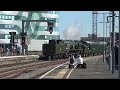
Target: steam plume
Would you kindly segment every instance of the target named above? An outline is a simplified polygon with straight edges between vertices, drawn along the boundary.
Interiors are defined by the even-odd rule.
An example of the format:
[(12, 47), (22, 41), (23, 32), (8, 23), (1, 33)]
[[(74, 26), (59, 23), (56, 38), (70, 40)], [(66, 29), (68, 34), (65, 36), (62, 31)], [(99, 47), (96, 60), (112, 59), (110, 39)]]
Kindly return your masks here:
[(67, 28), (63, 31), (63, 36), (65, 40), (71, 40), (69, 39), (74, 40), (80, 40), (80, 32), (81, 32), (80, 28), (80, 24), (79, 23), (75, 23), (73, 24)]

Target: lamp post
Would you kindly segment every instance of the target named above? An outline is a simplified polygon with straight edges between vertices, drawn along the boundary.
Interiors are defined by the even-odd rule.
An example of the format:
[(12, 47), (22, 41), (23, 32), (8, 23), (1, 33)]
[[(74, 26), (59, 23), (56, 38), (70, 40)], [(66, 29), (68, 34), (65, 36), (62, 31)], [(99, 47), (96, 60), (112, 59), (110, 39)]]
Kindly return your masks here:
[[(107, 20), (106, 25), (106, 41), (105, 39), (106, 43), (106, 45), (108, 41), (107, 38), (107, 27), (108, 29), (107, 24), (108, 23), (110, 22)], [(107, 56), (107, 51), (106, 51), (105, 55)], [(107, 44), (106, 46), (106, 50), (107, 48)]]
[(115, 33), (114, 29), (115, 21), (115, 16), (114, 18), (115, 14), (114, 11), (110, 11), (112, 12), (112, 35), (113, 33), (112, 38), (112, 74), (114, 74), (115, 70)]
[(105, 24), (105, 14), (103, 12), (103, 33), (104, 43), (103, 41), (104, 47), (103, 58), (103, 62), (105, 62), (105, 27), (104, 29), (105, 25), (104, 22)]
[[(112, 12), (109, 12), (109, 16), (107, 16), (107, 22), (109, 22), (109, 35), (110, 39), (109, 44), (110, 42), (109, 47), (109, 70), (112, 71), (112, 61), (111, 48), (111, 17), (110, 19), (111, 15), (110, 17), (111, 13)], [(109, 21), (108, 19), (109, 17)]]

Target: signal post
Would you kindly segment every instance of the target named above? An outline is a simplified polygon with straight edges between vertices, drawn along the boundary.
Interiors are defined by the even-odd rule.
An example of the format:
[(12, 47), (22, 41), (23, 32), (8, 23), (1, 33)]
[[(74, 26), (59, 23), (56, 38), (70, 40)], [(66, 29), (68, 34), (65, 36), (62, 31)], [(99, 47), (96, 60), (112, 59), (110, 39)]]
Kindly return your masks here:
[(22, 32), (20, 33), (21, 37), (21, 41), (22, 49), (22, 55), (25, 55), (25, 51), (26, 41), (26, 36), (27, 34), (24, 29), (24, 24), (27, 22), (47, 22), (48, 26), (48, 30), (50, 33), (51, 35), (53, 31), (53, 27), (54, 27), (56, 22), (55, 19), (53, 20), (22, 20)]

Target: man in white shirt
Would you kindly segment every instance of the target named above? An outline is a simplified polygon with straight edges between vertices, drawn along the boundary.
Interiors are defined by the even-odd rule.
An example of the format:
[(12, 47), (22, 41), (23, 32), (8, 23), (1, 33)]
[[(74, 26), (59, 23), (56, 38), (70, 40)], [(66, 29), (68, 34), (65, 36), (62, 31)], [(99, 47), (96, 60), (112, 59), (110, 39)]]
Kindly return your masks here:
[(84, 62), (84, 59), (80, 56), (82, 55), (78, 55), (77, 62), (77, 68), (82, 68), (82, 66)]

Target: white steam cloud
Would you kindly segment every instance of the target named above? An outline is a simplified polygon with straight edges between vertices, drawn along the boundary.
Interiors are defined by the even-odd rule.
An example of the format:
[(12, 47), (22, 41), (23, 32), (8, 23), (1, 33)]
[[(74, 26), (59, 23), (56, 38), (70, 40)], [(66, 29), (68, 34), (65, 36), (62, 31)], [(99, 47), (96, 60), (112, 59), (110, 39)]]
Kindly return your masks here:
[(67, 28), (63, 31), (63, 36), (65, 40), (80, 40), (80, 34), (81, 30), (80, 25), (79, 23), (75, 23), (73, 24)]

